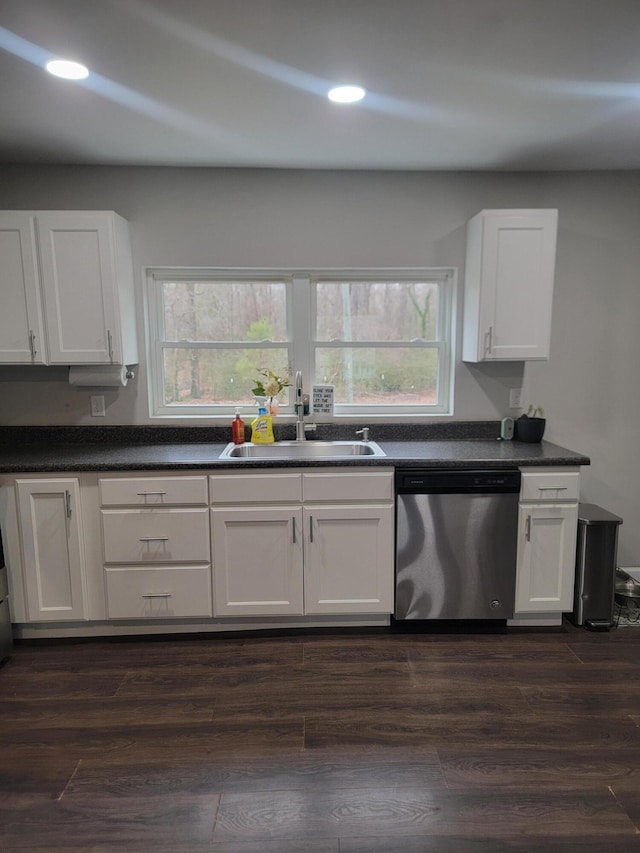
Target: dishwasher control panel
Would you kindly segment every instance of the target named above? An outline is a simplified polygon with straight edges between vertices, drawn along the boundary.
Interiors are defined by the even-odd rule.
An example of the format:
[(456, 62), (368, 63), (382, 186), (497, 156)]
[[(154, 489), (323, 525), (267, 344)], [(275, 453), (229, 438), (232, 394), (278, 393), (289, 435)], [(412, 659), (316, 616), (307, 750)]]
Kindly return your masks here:
[(396, 473), (396, 491), (400, 494), (447, 494), (483, 492), (492, 493), (515, 493), (520, 491), (521, 474), (518, 469), (489, 470), (451, 469), (399, 469)]

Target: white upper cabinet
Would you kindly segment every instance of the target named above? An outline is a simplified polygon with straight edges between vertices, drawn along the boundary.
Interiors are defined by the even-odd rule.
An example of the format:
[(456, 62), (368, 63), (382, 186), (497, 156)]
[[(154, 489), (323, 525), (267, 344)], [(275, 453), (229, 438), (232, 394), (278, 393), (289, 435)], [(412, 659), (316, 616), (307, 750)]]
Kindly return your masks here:
[(465, 278), (463, 360), (468, 362), (543, 360), (549, 356), (558, 210), (483, 210), (468, 222)]
[(0, 212), (0, 292), (2, 296), (2, 309), (0, 313), (0, 363), (17, 364), (45, 364), (45, 345), (39, 288), (39, 279), (34, 218), (27, 213)]
[(29, 211), (0, 213), (0, 263), (2, 279), (9, 278), (7, 288), (12, 295), (9, 308), (0, 324), (0, 361), (5, 363), (86, 364), (132, 364), (138, 362), (132, 264), (127, 222), (114, 213), (109, 211)]

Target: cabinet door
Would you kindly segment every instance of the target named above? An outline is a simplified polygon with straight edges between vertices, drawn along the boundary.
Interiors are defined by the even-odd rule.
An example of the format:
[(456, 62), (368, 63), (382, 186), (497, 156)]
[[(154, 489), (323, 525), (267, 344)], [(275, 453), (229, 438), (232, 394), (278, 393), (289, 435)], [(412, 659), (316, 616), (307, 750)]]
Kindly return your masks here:
[(1, 212), (0, 217), (0, 292), (2, 296), (2, 308), (0, 312), (0, 363), (11, 364), (46, 364), (45, 344), (41, 311), (34, 219), (26, 213), (14, 212)]
[(25, 593), (29, 621), (55, 621), (84, 619), (86, 613), (83, 552), (78, 481), (74, 479), (48, 479), (44, 480), (16, 480), (24, 571)]
[(299, 507), (212, 509), (212, 533), (214, 576), (214, 615), (219, 616), (277, 615), (284, 614), (302, 615), (303, 611), (303, 551), (302, 512)]
[(519, 515), (518, 550), (515, 613), (556, 613), (572, 610), (573, 602), (578, 505), (573, 503), (564, 505), (544, 504), (521, 504)]
[(305, 614), (375, 613), (391, 613), (393, 609), (394, 584), (393, 579), (394, 552), (393, 506), (334, 506), (305, 507), (304, 514), (305, 538)]
[(42, 276), (45, 322), (49, 347), (49, 359), (51, 364), (121, 363), (121, 339), (116, 309), (116, 269), (113, 224), (108, 212), (81, 211), (67, 212), (38, 213), (37, 224)]
[(548, 360), (554, 283), (557, 219), (557, 210), (482, 211), (469, 224), (465, 284), (465, 324), (463, 358), (468, 361)]

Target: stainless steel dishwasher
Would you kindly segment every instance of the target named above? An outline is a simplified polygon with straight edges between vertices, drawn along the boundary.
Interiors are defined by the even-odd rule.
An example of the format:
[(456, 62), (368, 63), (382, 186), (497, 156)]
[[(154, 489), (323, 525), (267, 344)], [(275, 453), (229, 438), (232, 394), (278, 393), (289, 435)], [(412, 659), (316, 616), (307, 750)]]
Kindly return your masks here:
[(396, 512), (396, 587), (395, 620), (440, 620), (491, 619), (504, 620), (514, 615), (518, 510), (521, 474), (518, 470), (401, 469), (396, 472), (397, 507)]

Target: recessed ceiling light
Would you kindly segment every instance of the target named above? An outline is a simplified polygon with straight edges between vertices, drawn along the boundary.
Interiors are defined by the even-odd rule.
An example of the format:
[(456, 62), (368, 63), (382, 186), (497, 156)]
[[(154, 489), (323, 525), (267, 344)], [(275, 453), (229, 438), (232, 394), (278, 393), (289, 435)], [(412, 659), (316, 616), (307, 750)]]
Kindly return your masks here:
[(342, 85), (332, 88), (328, 93), (328, 98), (337, 103), (353, 103), (362, 100), (366, 93), (362, 87), (355, 85)]
[(47, 71), (53, 75), (59, 77), (66, 79), (75, 80), (83, 79), (87, 77), (89, 73), (88, 69), (83, 65), (77, 62), (68, 60), (59, 59), (50, 61), (45, 66)]

